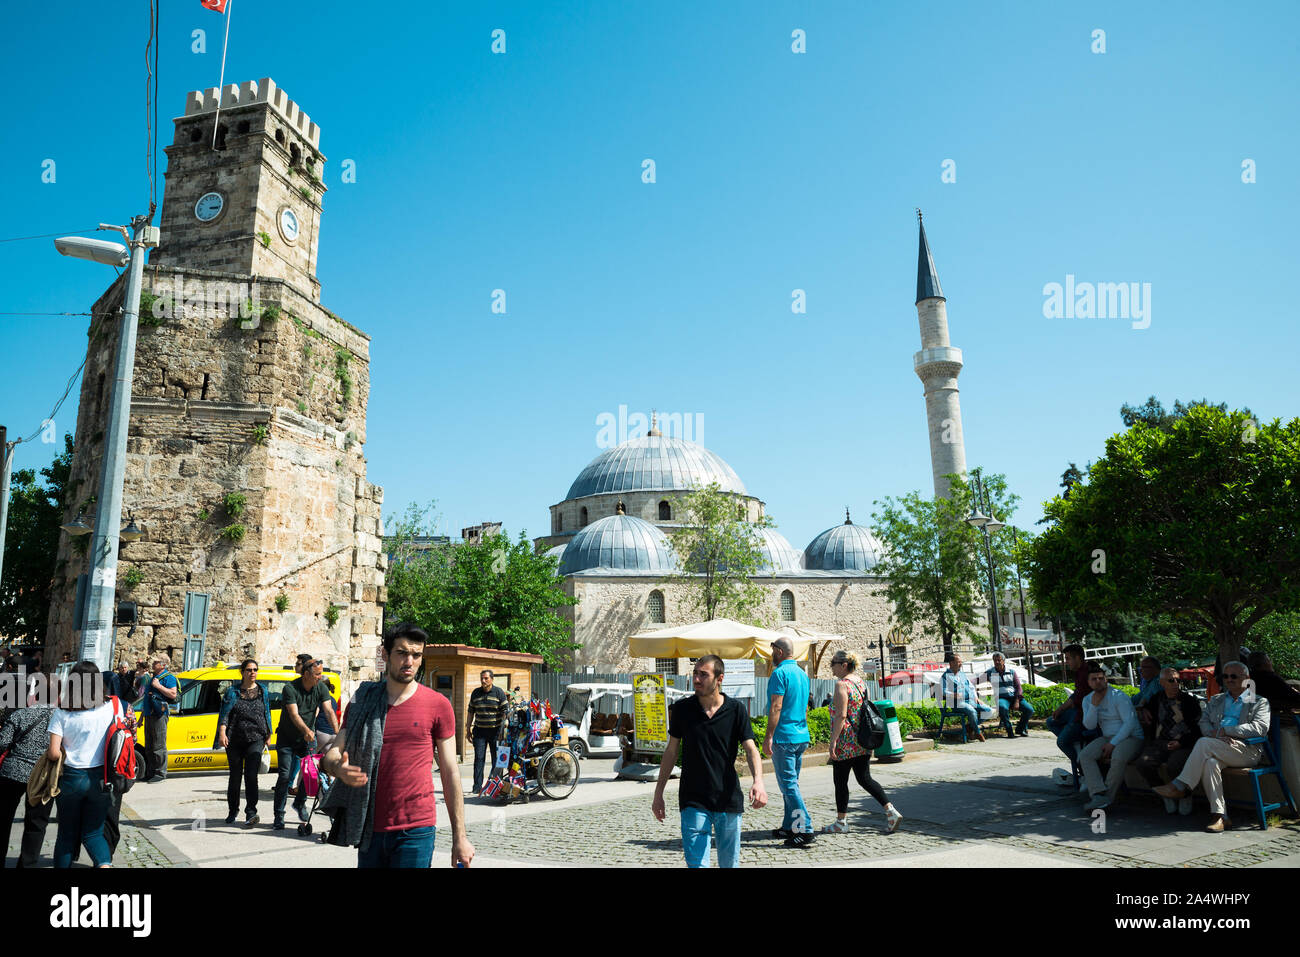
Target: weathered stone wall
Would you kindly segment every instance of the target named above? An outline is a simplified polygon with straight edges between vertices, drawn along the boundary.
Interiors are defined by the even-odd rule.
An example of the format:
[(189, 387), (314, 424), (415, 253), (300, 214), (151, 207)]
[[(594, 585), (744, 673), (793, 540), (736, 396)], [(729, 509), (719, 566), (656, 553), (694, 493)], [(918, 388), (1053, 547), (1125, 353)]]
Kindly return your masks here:
[[(241, 319), (238, 304), (213, 303), (208, 288), (215, 282), (253, 285), (255, 277), (151, 266), (146, 270), (145, 290), (166, 300), (163, 324), (139, 328), (123, 502), (146, 532), (144, 540), (122, 547), (118, 575), (118, 597), (139, 602), (141, 623), (131, 638), (120, 628), (115, 658), (122, 661), (169, 648), (179, 666), (186, 591), (210, 593), (206, 664), (250, 654), (272, 663), (286, 663), (295, 652), (310, 651), (354, 681), (371, 673), (382, 615), (384, 558), (380, 553), (382, 491), (365, 480), (365, 411), (369, 387), (367, 338), (285, 282), (257, 280), (257, 319)], [(79, 412), (72, 476), (74, 505), (96, 494), (108, 403), (101, 375), (111, 378), (118, 323), (105, 322), (90, 344)], [(61, 544), (47, 643), (51, 658), (76, 646), (72, 617), (76, 577), (88, 564), (66, 535)], [(94, 305), (93, 314), (109, 314), (120, 302), (125, 280), (120, 280)], [(244, 496), (241, 509), (229, 495)]]
[[(700, 620), (688, 604), (685, 586), (660, 583), (653, 578), (571, 577), (565, 581), (565, 592), (580, 599), (579, 604), (565, 611), (574, 623), (575, 641), (583, 646), (574, 654), (573, 671), (592, 664), (600, 671), (630, 671), (653, 670), (654, 660), (629, 656), (627, 639), (637, 632)], [(831, 578), (765, 577), (757, 582), (769, 596), (764, 606), (768, 627), (777, 628), (789, 624), (846, 636), (847, 641), (830, 646), (852, 650), (864, 663), (878, 656), (868, 645), (890, 630), (891, 607), (884, 595), (884, 584), (875, 578)], [(665, 624), (649, 623), (648, 600), (651, 590), (663, 591), (665, 602)], [(795, 621), (780, 621), (780, 594), (791, 590), (795, 601)], [(818, 676), (829, 677), (829, 653), (824, 657)]]

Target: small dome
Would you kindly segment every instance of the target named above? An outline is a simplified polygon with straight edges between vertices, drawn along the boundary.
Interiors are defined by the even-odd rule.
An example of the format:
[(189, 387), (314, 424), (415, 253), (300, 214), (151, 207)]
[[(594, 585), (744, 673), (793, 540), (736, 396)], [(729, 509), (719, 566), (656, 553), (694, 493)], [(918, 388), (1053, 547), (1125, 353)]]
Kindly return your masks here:
[(796, 570), (802, 568), (799, 555), (784, 536), (769, 527), (756, 530), (761, 542), (764, 562), (763, 572)]
[(675, 571), (675, 562), (671, 547), (665, 535), (653, 525), (643, 520), (623, 514), (617, 514), (593, 522), (577, 533), (565, 548), (559, 570), (561, 576), (592, 569), (603, 568), (666, 573)]
[(748, 494), (738, 475), (724, 460), (701, 445), (673, 437), (654, 434), (629, 441), (601, 453), (586, 466), (572, 484), (565, 497), (566, 501), (597, 494), (636, 491), (682, 491), (705, 486), (716, 481), (723, 492)]
[(562, 556), (568, 545), (568, 542), (554, 546), (543, 553), (544, 557), (552, 557), (562, 561)]
[(848, 570), (869, 571), (874, 568), (883, 553), (883, 546), (866, 526), (856, 525), (846, 516), (845, 523), (831, 528), (816, 536), (803, 552), (804, 568), (811, 570)]

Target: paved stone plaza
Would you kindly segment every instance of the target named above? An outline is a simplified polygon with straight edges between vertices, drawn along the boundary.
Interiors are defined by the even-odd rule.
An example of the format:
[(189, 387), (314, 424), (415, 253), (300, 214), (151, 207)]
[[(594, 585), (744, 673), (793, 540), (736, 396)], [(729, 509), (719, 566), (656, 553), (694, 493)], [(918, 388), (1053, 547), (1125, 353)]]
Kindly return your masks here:
[[(1028, 738), (953, 745), (907, 756), (901, 763), (873, 765), (873, 771), (905, 818), (897, 834), (884, 835), (879, 807), (853, 784), (849, 834), (820, 836), (808, 850), (787, 849), (769, 833), (781, 823), (780, 795), (768, 773), (769, 807), (744, 814), (741, 860), (744, 866), (1041, 867), (1300, 867), (1300, 823), (1286, 817), (1265, 832), (1254, 827), (1250, 813), (1236, 811), (1236, 828), (1221, 836), (1202, 832), (1208, 815), (1202, 802), (1190, 817), (1167, 816), (1154, 797), (1137, 797), (1109, 810), (1104, 833), (1096, 833), (1080, 801), (1052, 783), (1050, 772), (1064, 763), (1049, 734), (1034, 731)], [(662, 825), (650, 813), (653, 784), (615, 780), (608, 759), (583, 762), (583, 781), (569, 799), (557, 803), (544, 798), (503, 808), (480, 798), (468, 798), (467, 817), (478, 866), (525, 867), (588, 866), (682, 867), (683, 863), (674, 782), (666, 796), (670, 814)], [(136, 786), (127, 796), (117, 866), (279, 867), (296, 866), (351, 867), (356, 863), (353, 849), (328, 847), (295, 832), (293, 814), (285, 831), (225, 826), (225, 774), (174, 775), (161, 784)], [(833, 793), (830, 767), (806, 767), (802, 778), (805, 796), (817, 828), (833, 819)], [(270, 786), (266, 786), (259, 809), (264, 822), (270, 822)], [(449, 853), (445, 831), (439, 835), (435, 866)], [(8, 853), (15, 856), (21, 825), (15, 824)], [(45, 839), (47, 855), (53, 849), (54, 822)], [(328, 823), (319, 815), (312, 820), (318, 831)], [(465, 782), (471, 781), (468, 766), (461, 766)]]

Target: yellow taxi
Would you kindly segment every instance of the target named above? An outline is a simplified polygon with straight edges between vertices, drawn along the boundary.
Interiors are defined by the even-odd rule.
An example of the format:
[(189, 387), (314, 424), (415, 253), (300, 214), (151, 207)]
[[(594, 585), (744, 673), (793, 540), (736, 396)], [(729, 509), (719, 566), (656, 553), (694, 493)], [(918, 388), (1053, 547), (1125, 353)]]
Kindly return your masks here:
[[(217, 724), (222, 701), (227, 690), (241, 682), (238, 663), (175, 673), (179, 686), (179, 697), (167, 723), (168, 772), (224, 770), (228, 768), (225, 750), (216, 747)], [(281, 668), (261, 666), (257, 682), (268, 697), (272, 721), (272, 732), (270, 758), (272, 768), (276, 767), (275, 741), (281, 710), (280, 702), (285, 685), (299, 677), (292, 667)], [(145, 772), (144, 748), (146, 741), (141, 705), (137, 701), (135, 708), (137, 719), (137, 779), (142, 779)], [(341, 702), (341, 680), (337, 672), (326, 669), (323, 676), (336, 703)]]

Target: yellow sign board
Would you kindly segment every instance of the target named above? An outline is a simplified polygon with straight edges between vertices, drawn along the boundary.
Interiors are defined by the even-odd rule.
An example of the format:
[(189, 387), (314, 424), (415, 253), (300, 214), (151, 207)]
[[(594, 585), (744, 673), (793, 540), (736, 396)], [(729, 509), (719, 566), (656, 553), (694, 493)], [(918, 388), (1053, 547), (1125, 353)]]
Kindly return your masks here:
[(665, 751), (667, 744), (667, 708), (664, 676), (659, 674), (635, 674), (631, 677), (633, 682), (635, 746), (637, 751)]

